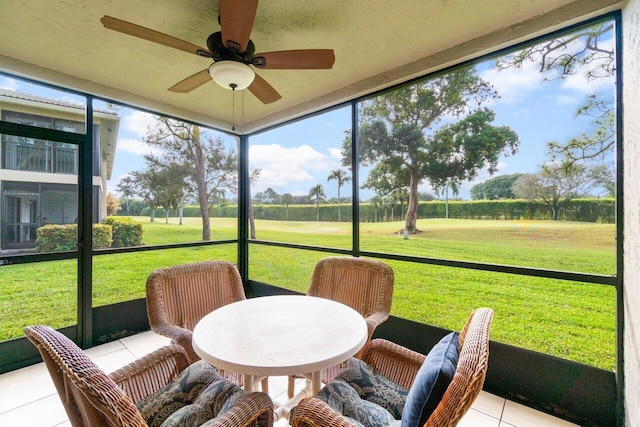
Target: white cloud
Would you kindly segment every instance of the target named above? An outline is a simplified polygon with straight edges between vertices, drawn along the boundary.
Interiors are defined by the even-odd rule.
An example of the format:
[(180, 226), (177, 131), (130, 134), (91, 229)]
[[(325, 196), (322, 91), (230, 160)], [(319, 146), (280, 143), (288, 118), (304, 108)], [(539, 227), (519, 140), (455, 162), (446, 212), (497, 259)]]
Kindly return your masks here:
[(4, 78), (0, 78), (0, 89), (16, 91), (18, 90), (18, 84), (16, 80), (11, 78), (3, 77)]
[(342, 160), (342, 150), (338, 148), (331, 147), (327, 149), (329, 152), (331, 158), (340, 161)]
[(557, 96), (556, 101), (558, 105), (575, 105), (582, 100), (582, 99), (575, 96), (567, 95), (561, 95)]
[[(606, 88), (613, 88), (615, 81), (614, 76), (592, 78), (588, 78), (587, 71), (581, 73), (568, 76), (563, 80), (562, 88), (565, 89), (576, 91), (584, 95), (592, 94)], [(593, 67), (588, 68), (593, 70)]]
[[(501, 101), (507, 104), (514, 104), (524, 99), (532, 92), (537, 90), (540, 83), (543, 80), (536, 63), (526, 62), (521, 68), (515, 69), (511, 68), (499, 70), (496, 66), (480, 73), (480, 77), (491, 83), (499, 95)], [(495, 100), (490, 101), (495, 103)]]
[(155, 122), (154, 115), (145, 112), (139, 111), (135, 111), (128, 115), (124, 116), (123, 120), (123, 127), (124, 129), (133, 133), (137, 136), (141, 138), (146, 134), (149, 127), (153, 127)]
[[(566, 77), (563, 81), (562, 88), (576, 91), (584, 95), (595, 93), (602, 89), (613, 86), (615, 79), (613, 75), (609, 75), (603, 70), (603, 66), (609, 62), (609, 58), (603, 55), (602, 58), (580, 66), (580, 72)], [(607, 51), (612, 51), (615, 49), (614, 42), (614, 38), (598, 41), (598, 48)], [(571, 51), (577, 51), (583, 48), (584, 40), (575, 40), (567, 49)], [(589, 78), (589, 74), (601, 77)]]
[(119, 152), (125, 152), (134, 154), (138, 155), (155, 154), (160, 154), (161, 151), (150, 146), (142, 141), (138, 139), (128, 138), (119, 138), (117, 144), (117, 148)]
[(251, 145), (249, 151), (249, 157), (254, 165), (262, 170), (260, 175), (252, 187), (252, 192), (262, 191), (267, 188), (302, 183), (315, 183), (314, 172), (328, 171), (336, 166), (336, 161), (324, 154), (307, 145), (303, 145), (296, 147), (287, 148), (277, 144), (269, 145)]

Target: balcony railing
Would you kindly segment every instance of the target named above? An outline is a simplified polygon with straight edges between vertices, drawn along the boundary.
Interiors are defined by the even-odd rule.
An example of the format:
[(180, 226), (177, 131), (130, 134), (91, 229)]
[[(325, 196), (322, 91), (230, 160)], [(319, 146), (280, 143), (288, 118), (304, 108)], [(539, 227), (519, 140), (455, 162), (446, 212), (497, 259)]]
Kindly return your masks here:
[(14, 170), (67, 174), (77, 174), (78, 170), (77, 147), (58, 143), (50, 143), (39, 145), (27, 144), (20, 142), (3, 140), (4, 150), (4, 168)]

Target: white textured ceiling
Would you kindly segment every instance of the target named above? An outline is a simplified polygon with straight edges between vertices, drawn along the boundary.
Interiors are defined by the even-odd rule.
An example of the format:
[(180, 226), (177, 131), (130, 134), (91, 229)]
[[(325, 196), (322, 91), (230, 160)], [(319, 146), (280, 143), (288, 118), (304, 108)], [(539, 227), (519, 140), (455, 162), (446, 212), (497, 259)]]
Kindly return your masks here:
[[(284, 120), (340, 103), (459, 61), (614, 8), (621, 2), (611, 0), (260, 0), (251, 37), (257, 52), (314, 48), (334, 48), (336, 60), (332, 70), (257, 70), (283, 97), (275, 103), (264, 105), (246, 90), (236, 94), (236, 129), (241, 133), (249, 133)], [(206, 48), (207, 35), (219, 30), (217, 0), (0, 0), (0, 70), (69, 87), (228, 130), (232, 120), (232, 93), (210, 82), (187, 94), (168, 92), (168, 88), (182, 79), (208, 67), (212, 60), (105, 29), (100, 22), (101, 16), (108, 15), (149, 28)]]

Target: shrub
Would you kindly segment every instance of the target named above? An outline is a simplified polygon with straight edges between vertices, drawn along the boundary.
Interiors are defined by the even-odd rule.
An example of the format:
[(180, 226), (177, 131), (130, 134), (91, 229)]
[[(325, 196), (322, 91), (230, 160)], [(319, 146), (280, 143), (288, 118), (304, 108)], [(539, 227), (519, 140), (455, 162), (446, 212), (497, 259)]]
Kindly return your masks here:
[[(37, 231), (37, 247), (39, 252), (49, 252), (72, 251), (77, 249), (77, 245), (78, 233), (77, 224), (57, 225), (52, 225), (41, 226)], [(112, 230), (111, 226), (102, 224), (93, 224), (92, 229), (93, 249), (107, 248), (111, 246), (112, 240)]]
[(109, 217), (104, 220), (104, 224), (111, 227), (113, 236), (111, 246), (114, 247), (123, 247), (138, 246), (142, 245), (142, 239), (143, 231), (142, 224), (127, 217)]
[(112, 227), (108, 225), (102, 224), (93, 224), (92, 229), (93, 249), (109, 248), (112, 244)]

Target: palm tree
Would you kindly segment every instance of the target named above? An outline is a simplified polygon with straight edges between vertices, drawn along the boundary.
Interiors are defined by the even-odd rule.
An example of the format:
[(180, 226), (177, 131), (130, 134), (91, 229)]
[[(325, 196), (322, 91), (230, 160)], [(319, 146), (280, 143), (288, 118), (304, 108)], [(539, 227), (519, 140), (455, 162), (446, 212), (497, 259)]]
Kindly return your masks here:
[(289, 193), (286, 193), (281, 196), (281, 203), (285, 205), (286, 213), (286, 219), (288, 222), (289, 218), (289, 214), (288, 209), (290, 204), (293, 203), (293, 195)]
[(309, 196), (312, 200), (313, 199), (315, 198), (316, 210), (316, 220), (319, 221), (319, 204), (322, 199), (323, 201), (326, 196), (324, 192), (323, 185), (319, 184), (310, 189)]
[(409, 192), (407, 188), (405, 187), (401, 187), (403, 188), (398, 188), (391, 193), (391, 196), (395, 202), (399, 203), (401, 210), (399, 219), (400, 217), (401, 219), (404, 215), (404, 211), (403, 207), (405, 201), (408, 201), (409, 196)]
[(378, 221), (378, 208), (381, 204), (381, 200), (380, 196), (376, 195), (371, 198), (369, 202), (373, 207), (374, 209), (374, 222), (377, 223)]
[(347, 182), (351, 180), (351, 179), (344, 170), (340, 169), (336, 169), (331, 171), (326, 181), (337, 180), (338, 184), (338, 222), (342, 221), (341, 220), (341, 214), (340, 203), (341, 205), (340, 191), (341, 187)]

